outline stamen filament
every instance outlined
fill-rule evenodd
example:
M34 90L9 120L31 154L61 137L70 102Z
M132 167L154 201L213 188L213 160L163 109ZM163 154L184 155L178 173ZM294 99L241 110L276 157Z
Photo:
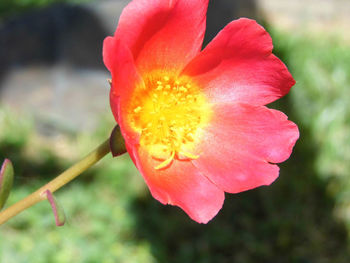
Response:
M190 159L198 159L199 157L199 155L195 155L187 152L180 152L180 155L182 155Z
M157 170L161 169L166 167L171 163L175 156L175 151L172 151L172 153L170 157L161 163L157 166L154 168Z

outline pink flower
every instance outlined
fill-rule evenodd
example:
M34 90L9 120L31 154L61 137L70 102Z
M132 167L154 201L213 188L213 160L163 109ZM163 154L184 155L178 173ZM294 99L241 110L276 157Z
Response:
M208 0L134 0L124 9L114 36L105 38L103 52L104 63L112 75L112 86L110 97L112 111L124 137L127 149L133 161L145 180L153 196L162 203L179 206L195 221L205 223L212 219L222 207L224 200L224 192L236 193L272 183L279 176L279 168L276 164L288 159L299 134L297 126L280 111L269 109L264 106L287 94L295 82L285 65L272 52L272 41L268 33L253 20L243 18L230 23L201 51L205 28Z

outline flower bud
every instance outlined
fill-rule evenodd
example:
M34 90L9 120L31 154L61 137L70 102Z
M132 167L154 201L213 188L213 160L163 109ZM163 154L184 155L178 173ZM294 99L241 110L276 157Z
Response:
M121 133L120 129L118 125L116 125L111 134L110 139L110 147L113 157L116 157L126 152L125 144L124 139Z
M7 200L13 185L14 171L13 166L10 160L9 159L5 159L1 167L0 174L0 210L3 208Z

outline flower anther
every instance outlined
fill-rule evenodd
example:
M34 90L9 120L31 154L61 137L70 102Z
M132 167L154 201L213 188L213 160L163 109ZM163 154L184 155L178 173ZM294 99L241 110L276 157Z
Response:
M194 152L195 148L195 144L199 142L202 129L210 120L212 113L210 105L205 96L200 90L197 85L190 77L184 76L179 77L173 74L154 72L144 77L144 82L136 87L131 100L129 119L132 128L141 134L140 141L140 145L148 150L149 154L154 158L163 161L154 169L162 169L168 166L175 157L180 160L187 159L197 159L200 153Z

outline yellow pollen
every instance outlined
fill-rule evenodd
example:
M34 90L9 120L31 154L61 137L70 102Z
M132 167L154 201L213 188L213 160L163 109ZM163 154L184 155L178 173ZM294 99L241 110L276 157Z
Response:
M136 113L140 112L142 108L139 106L135 108L134 111Z
M183 87L182 85L179 89L179 91L185 92L186 94L187 90L185 87Z
M187 159L197 159L200 154L197 149L197 145L200 143L203 129L209 122L211 118L212 112L211 106L197 84L190 77L184 76L177 76L171 73L164 75L162 72L156 71L143 76L144 84L135 87L130 104L131 110L128 115L128 120L132 128L140 134L140 146L145 148L154 159L160 163L153 167L157 170L166 168L170 166L174 160L184 161L181 156Z

